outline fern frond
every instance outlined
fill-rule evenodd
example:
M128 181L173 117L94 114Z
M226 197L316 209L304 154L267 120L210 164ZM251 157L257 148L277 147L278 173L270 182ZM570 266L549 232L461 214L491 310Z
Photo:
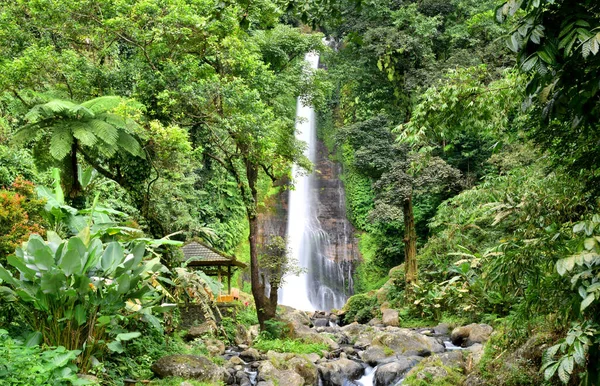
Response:
M119 135L117 128L106 122L102 120L98 119L93 119L84 121L89 126L89 130L100 139L107 144L112 146L116 145Z
M98 142L98 138L90 131L88 126L76 122L76 123L71 124L73 135L83 145L90 147L94 146Z
M121 130L119 134L118 146L132 155L145 159L145 154L142 149L139 143L133 136L126 132Z
M79 119L91 119L95 117L95 116L94 112L93 112L87 108L81 105L77 105L75 106L69 110L69 112L72 118Z
M106 112L116 108L122 103L123 99L118 96L105 96L101 97L95 98L80 104L84 107L92 111L93 113L97 114Z
M121 129L126 129L128 128L126 119L124 117L117 114L111 113L104 113L96 115L97 120L98 119L103 120L115 127Z
M19 129L13 134L12 139L13 142L18 145L26 144L32 140L34 140L41 129L41 128L38 122L29 124L28 124Z
M69 127L65 125L61 125L55 127L50 140L50 153L52 157L58 160L62 160L66 155L70 153L73 142L73 137L71 131Z
M76 106L76 104L72 102L58 99L54 99L40 106L43 118L52 118L57 116L64 115Z

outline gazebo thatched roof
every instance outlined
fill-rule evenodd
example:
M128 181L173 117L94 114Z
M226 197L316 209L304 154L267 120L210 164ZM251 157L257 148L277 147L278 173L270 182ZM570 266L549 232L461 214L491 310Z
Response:
M225 255L225 254L205 245L195 241L193 241L181 247L186 262L189 267L196 267L225 266L229 267L233 266L241 268L245 268L247 264L237 261L235 257Z

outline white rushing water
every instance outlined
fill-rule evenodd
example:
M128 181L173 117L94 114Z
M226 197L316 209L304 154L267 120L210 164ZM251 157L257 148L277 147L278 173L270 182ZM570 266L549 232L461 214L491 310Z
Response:
M347 264L348 254L345 249L340 253L335 253L337 245L347 247L349 230L344 228L342 237L337 229L331 236L324 231L318 217L320 188L317 183L315 173L308 174L296 165L293 166L294 188L289 195L287 232L288 246L292 256L305 271L299 276L287 276L280 293L280 304L307 311L318 310L329 310L342 307L345 303L347 290L352 288L352 283L345 279L345 275L350 276L350 264ZM315 165L317 161L317 136L315 111L312 106L304 104L300 97L297 102L296 138L306 143L305 156ZM318 68L319 60L319 53L309 53L304 57L312 70ZM344 197L342 188L341 197Z
M310 259L306 257L310 254L310 241L307 236L310 231L314 216L311 209L311 176L302 171L298 166L293 165L294 189L290 191L288 209L288 223L287 227L288 245L292 256L306 272L298 276L293 275L286 277L280 296L280 304L286 305L306 311L311 311L317 309L308 298L308 285L309 279L308 275ZM308 145L304 153L313 163L316 158L316 126L314 109L309 105L305 105L299 97L297 103L296 137ZM307 53L305 59L314 70L318 67L319 57L318 53Z

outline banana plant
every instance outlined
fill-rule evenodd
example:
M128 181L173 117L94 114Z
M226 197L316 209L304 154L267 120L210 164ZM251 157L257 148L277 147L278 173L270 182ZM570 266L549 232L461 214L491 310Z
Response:
M14 276L4 267L0 266L0 294L15 301L32 329L40 333L44 343L50 346L62 346L70 350L82 350L79 358L81 371L89 369L93 357L101 357L107 350L123 352L122 342L136 338L140 332L126 330L128 319L142 320L160 329L161 325L155 313L168 309L168 305L160 304L166 292L160 284L160 277L168 272L157 257L146 259L147 242L137 240L124 244L114 241L103 243L100 237L91 235L89 228L84 228L79 235L63 240L55 232L49 231L45 240L38 235L31 235L27 243L16 250L15 255L8 257L8 264L18 271L18 276Z

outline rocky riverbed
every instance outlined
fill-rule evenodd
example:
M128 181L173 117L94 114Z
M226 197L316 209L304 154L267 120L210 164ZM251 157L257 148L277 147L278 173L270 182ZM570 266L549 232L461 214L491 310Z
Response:
M162 358L154 364L153 370L159 377L174 376L211 382L221 381L228 385L251 386L289 386L312 385L335 386L384 386L401 384L405 378L429 380L447 378L467 372L479 361L483 352L483 344L492 332L492 327L482 324L474 324L453 329L443 324L430 328L411 329L398 327L398 318L384 314L383 320L374 319L368 324L353 323L342 327L338 325L337 315L319 312L310 314L287 307L282 318L290 323L294 337L308 342L325 344L329 349L321 354L278 353L273 351L261 352L247 345L257 335L257 327L252 328L238 339L238 347L227 348L214 339L205 342L212 355L221 355L226 361L220 366L201 356L175 355Z

